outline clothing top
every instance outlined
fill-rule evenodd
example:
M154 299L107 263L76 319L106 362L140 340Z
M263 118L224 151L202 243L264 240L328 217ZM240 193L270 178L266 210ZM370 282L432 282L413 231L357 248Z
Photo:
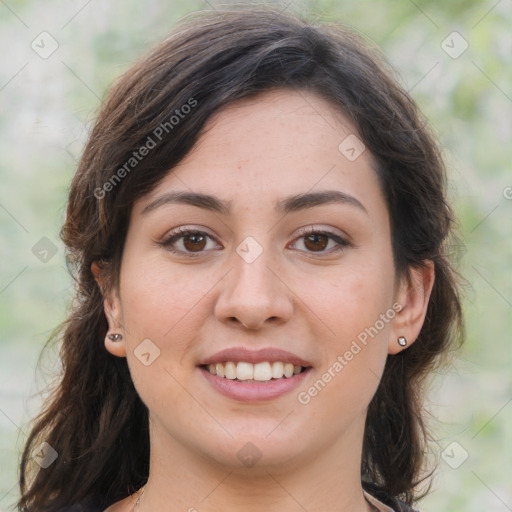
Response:
M385 501L381 501L379 500L365 491L363 493L367 500L379 510L379 512L419 512L411 507L400 500L396 498L392 498L385 496L378 496Z

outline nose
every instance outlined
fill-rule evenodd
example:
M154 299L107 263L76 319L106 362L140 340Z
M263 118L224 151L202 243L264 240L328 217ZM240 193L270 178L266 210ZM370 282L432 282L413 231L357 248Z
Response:
M245 260L235 252L230 262L233 266L231 270L221 282L221 290L217 299L214 312L217 319L226 324L235 324L250 330L257 330L262 328L267 324L280 325L285 323L292 317L294 309L293 293L281 275L268 251L263 251L257 259L251 262Z

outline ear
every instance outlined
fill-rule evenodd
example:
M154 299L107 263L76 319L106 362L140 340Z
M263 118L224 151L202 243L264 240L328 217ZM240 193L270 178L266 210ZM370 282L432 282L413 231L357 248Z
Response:
M393 326L388 346L388 354L396 354L410 346L417 338L423 325L435 277L434 265L432 261L426 260L423 266L411 268L409 275L402 277L395 295L395 302L399 303L401 307L393 320ZM407 345L402 347L398 342L398 337L405 337Z
M91 270L104 298L104 310L109 326L105 339L105 348L112 354L118 357L126 357L125 331L123 326L122 315L122 308L117 289L106 283L104 268L103 270L96 261L91 266ZM113 334L119 334L123 337L118 341L114 341L108 337Z

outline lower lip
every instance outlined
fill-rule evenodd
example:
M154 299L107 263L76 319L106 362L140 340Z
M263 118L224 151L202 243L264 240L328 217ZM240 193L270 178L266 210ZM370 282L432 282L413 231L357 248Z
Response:
M279 379L257 383L242 382L212 375L207 369L199 368L206 379L212 386L215 390L228 397L243 402L255 402L275 399L295 389L302 383L309 373L311 367L302 372L289 378L284 377Z

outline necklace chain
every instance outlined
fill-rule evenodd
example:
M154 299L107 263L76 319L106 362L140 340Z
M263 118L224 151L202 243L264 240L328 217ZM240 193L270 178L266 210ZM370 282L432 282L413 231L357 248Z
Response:
M133 509L132 507L132 512L138 507L139 503L141 498L144 493L146 487L146 483L139 492L141 494L139 494L137 499L135 503Z

